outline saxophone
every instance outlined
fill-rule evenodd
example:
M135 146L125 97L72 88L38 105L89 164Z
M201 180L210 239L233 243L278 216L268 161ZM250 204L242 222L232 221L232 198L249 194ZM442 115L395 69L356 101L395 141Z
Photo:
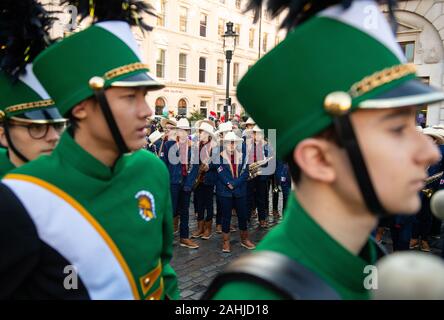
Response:
M443 171L429 177L425 180L425 184L426 186L434 182L442 177L444 173L444 171ZM420 191L428 198L431 198L434 192L433 188L425 188Z
M261 174L260 168L269 162L273 157L274 156L258 161L251 164L250 163L249 170L249 176L248 180L251 180Z
M200 184L204 175L207 171L204 170L208 165L209 164L203 161L199 166L199 168L198 173L193 185L193 190L195 190ZM207 155L208 159L208 163L210 159L211 150L209 153L207 148L206 150Z

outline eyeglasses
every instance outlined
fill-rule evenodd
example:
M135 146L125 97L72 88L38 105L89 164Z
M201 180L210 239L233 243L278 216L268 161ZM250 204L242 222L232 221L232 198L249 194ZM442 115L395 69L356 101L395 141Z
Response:
M15 126L24 127L28 129L28 133L32 138L37 140L42 139L47 135L50 125L59 135L63 133L66 128L67 128L68 124L66 121L62 121L64 122L46 123L39 123L21 124L17 122L10 122L10 126Z

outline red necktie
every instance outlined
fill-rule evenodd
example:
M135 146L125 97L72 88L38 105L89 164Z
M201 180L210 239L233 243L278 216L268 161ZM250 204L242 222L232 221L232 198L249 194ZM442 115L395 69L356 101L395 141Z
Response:
M231 156L231 162L233 170L233 177L236 178L237 178L237 166L235 162L234 152Z

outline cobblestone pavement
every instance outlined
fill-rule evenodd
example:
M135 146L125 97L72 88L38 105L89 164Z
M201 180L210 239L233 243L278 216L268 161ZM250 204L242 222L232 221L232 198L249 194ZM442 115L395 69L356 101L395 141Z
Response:
M221 271L229 262L243 254L250 252L240 245L239 231L231 233L231 253L222 253L222 234L213 233L212 237L208 240L194 239L201 246L197 249L191 249L180 247L178 243L179 239L178 235L175 235L172 265L178 276L181 298L185 300L198 300L205 291L217 273ZM249 228L251 240L256 243L267 233L267 230L258 228L258 224L256 223ZM190 233L196 229L196 219L190 217Z
M215 226L213 223L213 236L208 240L196 239L199 245L199 249L190 249L178 246L178 235L175 235L174 242L174 250L173 254L172 265L178 276L179 288L182 300L198 300L205 291L217 273L218 273L230 262L243 254L247 253L250 251L240 246L239 231L231 233L231 253L222 253L222 235L214 232ZM256 243L263 238L268 231L263 229L258 228L257 219L249 229L251 239ZM437 240L432 238L430 242L433 254L440 255L440 250L443 239ZM392 244L388 228L383 237L383 243L390 253L392 250ZM190 213L190 234L196 229L196 221L191 204ZM235 226L237 221L234 216L232 221ZM441 235L444 235L444 223ZM272 221L271 215L268 220Z

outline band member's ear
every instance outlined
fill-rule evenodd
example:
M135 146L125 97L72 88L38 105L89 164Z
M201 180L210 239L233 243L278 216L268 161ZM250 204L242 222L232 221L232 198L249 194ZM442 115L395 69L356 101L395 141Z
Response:
M90 110L88 110L94 106L94 100L92 99L88 99L82 101L73 108L71 112L74 117L79 120L82 120L87 118Z
M301 141L296 147L293 152L293 159L305 176L311 179L326 183L330 183L334 181L336 177L336 173L332 161L331 143L321 139L309 138Z

